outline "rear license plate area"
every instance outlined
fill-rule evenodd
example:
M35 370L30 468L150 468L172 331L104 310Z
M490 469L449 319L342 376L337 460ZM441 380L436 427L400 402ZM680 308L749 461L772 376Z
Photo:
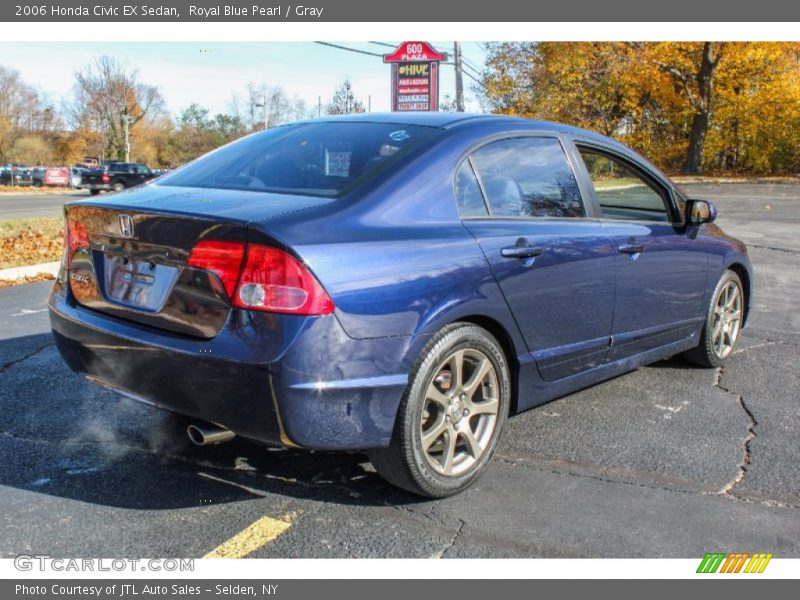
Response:
M179 268L160 264L146 260L135 260L122 256L106 256L104 257L105 283L106 300L140 310L151 312L160 312L164 306L179 274Z

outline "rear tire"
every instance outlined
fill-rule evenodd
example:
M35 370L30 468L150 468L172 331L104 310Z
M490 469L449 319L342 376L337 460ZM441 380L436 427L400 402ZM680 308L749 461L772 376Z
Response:
M98 189L91 189L90 192L91 195L95 196L100 194L100 190Z
M688 360L702 367L713 368L719 367L732 355L740 335L744 317L745 298L742 283L738 275L730 270L726 270L720 279L712 295L707 311L707 317L703 328L698 346L688 351L684 355Z
M122 182L118 182L113 185L113 190L115 193L119 193L125 190L127 188L126 187Z
M411 371L409 384L399 407L390 447L369 451L369 458L379 474L392 484L413 493L435 498L453 495L469 487L485 470L498 444L510 406L510 373L505 355L498 341L484 329L468 323L454 323L441 330L425 346Z

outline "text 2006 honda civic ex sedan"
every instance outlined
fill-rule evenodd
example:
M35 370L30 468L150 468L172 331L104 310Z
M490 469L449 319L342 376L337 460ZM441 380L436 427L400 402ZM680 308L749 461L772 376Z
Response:
M117 392L199 419L189 432L196 443L214 443L238 435L264 442L311 449L366 449L377 471L397 486L428 496L445 496L463 490L482 473L494 452L507 416L648 363L683 352L700 365L717 366L732 353L748 314L752 276L745 246L714 226L715 209L708 201L688 199L642 157L610 139L566 126L508 117L442 114L390 114L314 120L268 130L229 144L146 186L118 195L66 204L67 238L62 268L50 300L52 328L61 354L72 369Z

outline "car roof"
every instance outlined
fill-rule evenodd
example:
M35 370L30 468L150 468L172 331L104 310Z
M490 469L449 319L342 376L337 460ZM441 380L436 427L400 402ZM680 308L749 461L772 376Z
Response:
M532 119L516 116L481 113L453 112L380 112L376 113L363 113L333 116L327 116L301 121L306 123L317 122L367 122L436 127L446 129L468 127L480 127L491 123L497 125L506 126L510 129L546 131L557 133L570 134L589 139L615 143L612 139L595 132L560 123Z
M330 116L325 116L314 119L307 120L307 122L370 122L437 127L444 128L460 122L478 119L490 118L494 115L468 113L433 112L378 112L374 113L364 113Z

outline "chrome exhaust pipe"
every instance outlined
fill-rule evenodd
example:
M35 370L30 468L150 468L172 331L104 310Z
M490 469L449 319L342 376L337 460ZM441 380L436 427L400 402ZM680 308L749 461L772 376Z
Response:
M234 438L236 434L228 429L211 424L207 426L203 426L192 424L187 427L187 434L192 443L199 446L212 445L228 442Z

